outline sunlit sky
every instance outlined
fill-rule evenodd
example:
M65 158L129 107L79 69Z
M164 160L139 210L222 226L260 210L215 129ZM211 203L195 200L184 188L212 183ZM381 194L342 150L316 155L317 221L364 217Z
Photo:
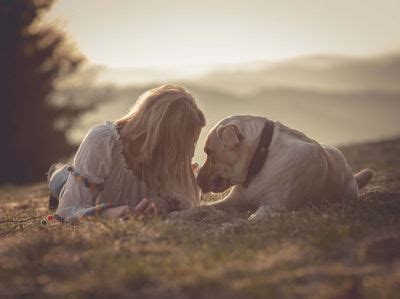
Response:
M278 0L274 1L264 0L200 0L144 0L140 1L126 0L59 0L48 16L52 20L56 19L62 23L81 51L91 62L111 67L160 67L211 66L217 64L227 64L261 60L276 60L304 54L327 53L336 53L358 55L365 55L400 49L400 0Z

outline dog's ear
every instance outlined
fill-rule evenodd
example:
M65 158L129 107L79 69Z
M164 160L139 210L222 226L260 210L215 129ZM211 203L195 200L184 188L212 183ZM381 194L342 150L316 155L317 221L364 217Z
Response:
M232 149L239 145L240 143L243 139L244 138L242 133L240 129L237 125L233 124L226 124L228 125L220 126L217 130L217 134L222 141L226 149Z

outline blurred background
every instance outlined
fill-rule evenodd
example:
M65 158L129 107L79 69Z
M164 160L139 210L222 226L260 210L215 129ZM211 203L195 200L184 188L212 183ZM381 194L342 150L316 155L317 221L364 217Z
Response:
M262 115L302 131L319 142L337 145L386 139L400 135L399 117L400 107L400 0L369 1L349 0L326 1L318 0L209 1L175 0L166 1L92 0L0 0L0 63L1 131L2 137L0 182L23 183L43 179L43 173L52 162L69 159L88 129L97 123L118 118L126 113L143 91L165 83L181 84L195 96L207 119L207 126L202 132L194 160L201 163L204 159L202 149L206 132L222 118L235 114Z

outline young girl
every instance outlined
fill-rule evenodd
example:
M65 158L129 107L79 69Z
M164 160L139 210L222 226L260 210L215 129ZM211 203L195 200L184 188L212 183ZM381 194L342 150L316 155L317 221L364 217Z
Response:
M82 142L75 156L73 165L62 165L58 164L49 170L50 206L57 207L56 216L59 220L70 222L95 213L107 218L114 218L155 213L165 214L174 210L180 210L199 205L199 194L192 168L191 162L201 129L205 124L205 118L191 94L180 86L164 85L141 94L130 113L114 122L106 122L92 128Z

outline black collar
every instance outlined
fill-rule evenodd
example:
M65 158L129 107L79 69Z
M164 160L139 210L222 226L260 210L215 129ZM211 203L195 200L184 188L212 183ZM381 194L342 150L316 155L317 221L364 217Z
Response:
M272 139L274 128L274 121L266 120L258 145L252 159L249 165L249 168L246 180L243 184L244 187L247 188L251 180L259 173L263 166L267 158L269 153L269 149Z

